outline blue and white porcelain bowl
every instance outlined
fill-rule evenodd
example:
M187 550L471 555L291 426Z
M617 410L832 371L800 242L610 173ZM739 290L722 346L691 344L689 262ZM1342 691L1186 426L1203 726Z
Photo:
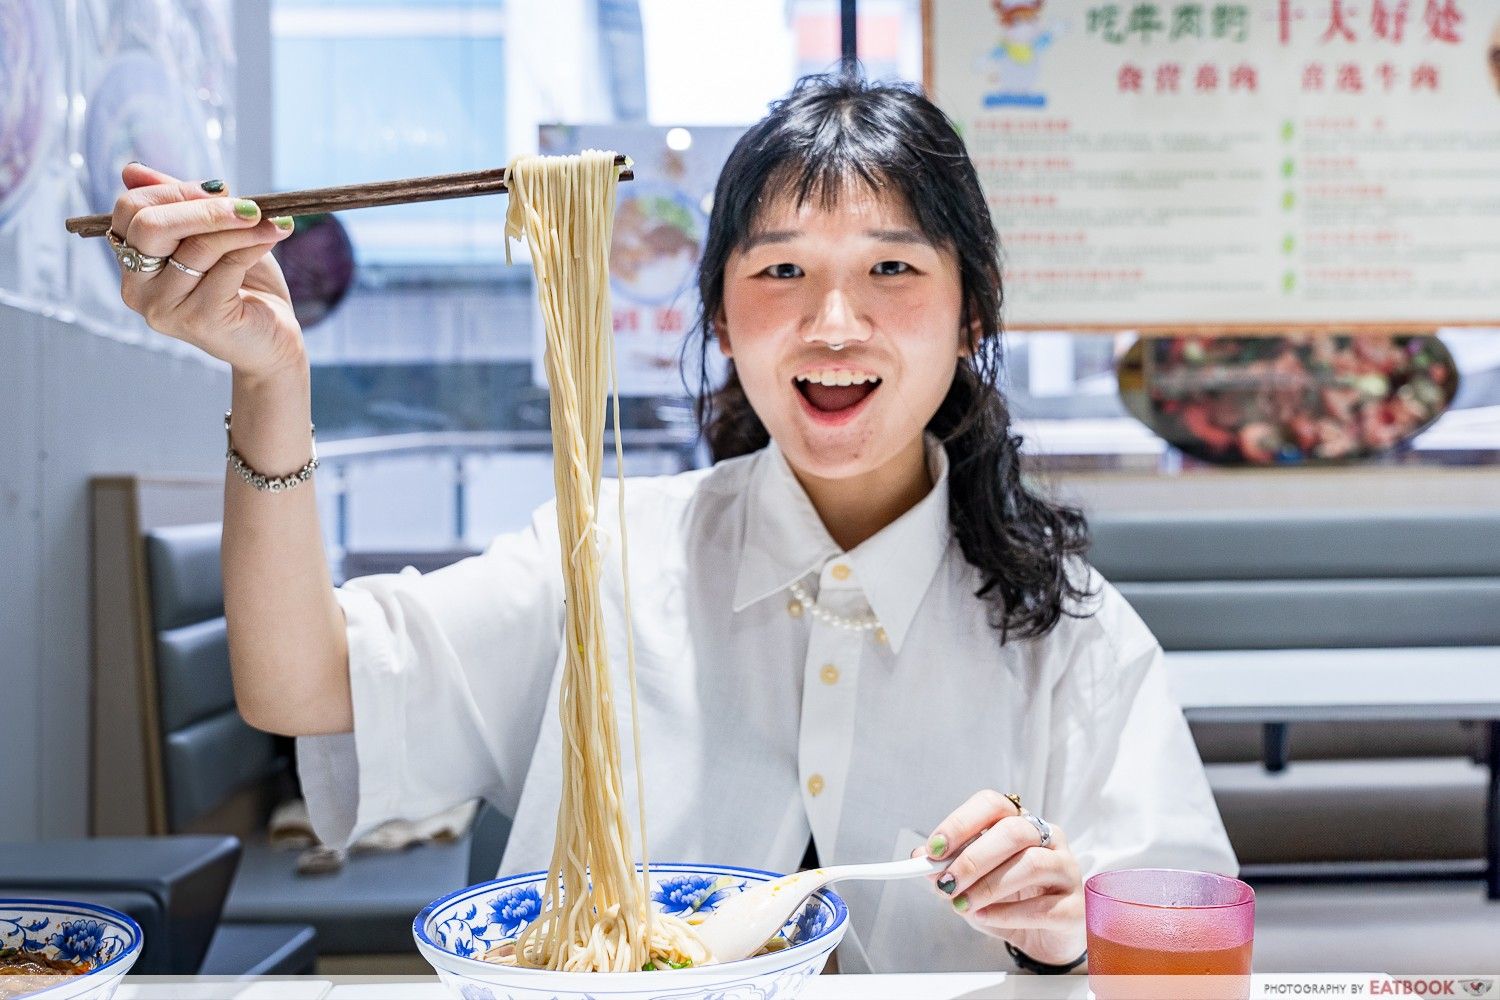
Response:
M546 872L530 872L475 885L440 898L421 910L412 927L418 948L457 1000L576 1000L612 998L692 1000L790 1000L799 996L806 981L819 973L848 928L845 902L829 889L818 891L780 933L788 947L749 959L691 969L630 973L565 973L496 965L479 959L488 948L515 937L540 915ZM723 900L751 885L778 877L775 873L731 866L681 863L652 863L654 910L682 917L709 913Z
M82 975L0 977L0 990L28 989L24 996L56 1000L109 1000L139 956L143 942L141 929L131 917L118 911L90 903L28 898L0 898L0 949L17 948L57 960L91 962L92 968Z

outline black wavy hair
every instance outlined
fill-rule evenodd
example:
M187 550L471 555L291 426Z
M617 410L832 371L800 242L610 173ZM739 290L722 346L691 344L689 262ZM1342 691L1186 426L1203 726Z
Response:
M943 443L949 460L949 520L965 558L981 572L983 584L975 594L992 605L990 620L1002 637L1033 638L1049 632L1064 614L1081 616L1080 602L1092 594L1068 563L1088 550L1089 532L1081 511L1051 502L1028 487L1022 476L1020 448L1000 386L1002 364L1000 311L1002 300L999 240L972 162L952 122L914 86L867 82L858 69L804 78L736 143L717 182L698 278L701 311L686 350L698 345L697 417L714 461L753 452L769 444L768 432L748 401L731 361L724 384L710 385L709 364L714 318L722 309L727 259L750 235L767 191L794 193L799 206L814 198L832 208L853 183L901 193L926 237L957 256L963 296L961 322L971 341L968 356L958 359L953 385L926 428Z

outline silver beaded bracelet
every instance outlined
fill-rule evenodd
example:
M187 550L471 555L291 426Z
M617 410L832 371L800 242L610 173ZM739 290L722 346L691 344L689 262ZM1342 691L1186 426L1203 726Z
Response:
M231 466L244 482L258 490L273 493L293 489L310 479L319 462L316 454L315 425L310 425L310 433L313 437L311 458L300 470L281 477L268 477L249 466L233 447L230 431L232 411L226 411L224 418L226 437L226 458Z

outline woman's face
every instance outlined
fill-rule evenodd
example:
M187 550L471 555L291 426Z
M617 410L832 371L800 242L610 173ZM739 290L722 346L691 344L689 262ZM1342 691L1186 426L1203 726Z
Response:
M765 205L745 246L731 254L726 266L723 307L715 322L721 350L732 358L750 403L795 470L822 479L842 479L877 471L911 450L952 385L956 360L967 346L960 334L961 288L956 254L933 245L917 226L905 201L897 194L877 194L854 184L828 209L815 197L799 207L791 197Z

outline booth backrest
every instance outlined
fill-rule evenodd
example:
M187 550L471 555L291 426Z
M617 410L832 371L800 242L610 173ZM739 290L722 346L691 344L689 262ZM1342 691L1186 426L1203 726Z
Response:
M260 785L287 766L272 736L249 727L236 711L230 670L220 565L220 525L215 523L158 528L146 534L146 545L167 815L170 829L178 832L221 806L241 790Z
M1434 509L1385 512L1100 513L1089 517L1095 542L1089 560L1119 589L1168 651L1500 646L1500 512ZM1313 723L1290 728L1291 756L1300 759L1473 756L1479 752L1480 731L1462 722ZM1260 727L1246 724L1194 724L1194 734L1205 762L1257 761L1265 751Z
M1153 515L1097 515L1090 520L1095 539L1090 561L1122 592L1168 650L1225 650L1500 645L1500 513L1438 510L1372 514L1252 513Z

